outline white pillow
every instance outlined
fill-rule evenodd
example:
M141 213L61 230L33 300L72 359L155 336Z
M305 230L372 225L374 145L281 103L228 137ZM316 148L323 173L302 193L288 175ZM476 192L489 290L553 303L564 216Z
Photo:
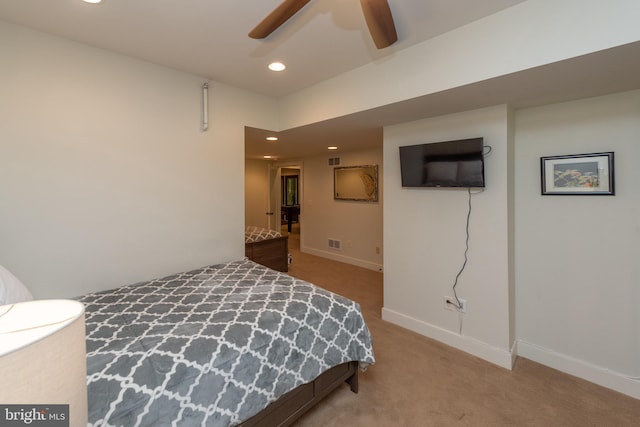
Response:
M0 265L0 305L9 304L20 302L33 300L33 297L29 290L10 272Z

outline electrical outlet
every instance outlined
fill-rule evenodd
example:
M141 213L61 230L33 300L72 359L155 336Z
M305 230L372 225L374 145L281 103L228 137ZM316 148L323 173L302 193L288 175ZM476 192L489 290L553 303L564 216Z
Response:
M451 311L455 309L455 305L450 301L453 301L453 298L448 296L444 296L444 309Z
M466 313L468 308L466 300L459 298L456 302L456 298L448 296L444 296L444 309L452 311L458 311L462 313ZM460 304L460 308L458 310L458 300Z

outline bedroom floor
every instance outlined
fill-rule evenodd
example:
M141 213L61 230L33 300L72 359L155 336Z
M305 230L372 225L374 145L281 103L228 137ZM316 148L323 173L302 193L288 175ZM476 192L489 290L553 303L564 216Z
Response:
M335 391L295 423L295 427L368 426L495 426L637 426L640 418L640 401L519 357L512 372L382 320L383 278L381 273L299 252L299 230L294 226L289 239L289 245L293 260L288 274L311 282L359 302L374 338L376 364L360 375L360 392L353 395L345 385Z

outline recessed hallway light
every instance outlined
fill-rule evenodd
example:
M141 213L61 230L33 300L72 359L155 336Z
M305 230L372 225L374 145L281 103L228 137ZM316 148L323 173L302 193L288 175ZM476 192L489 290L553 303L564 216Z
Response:
M269 64L268 68L273 71L283 71L286 67L283 63L279 62L273 62Z

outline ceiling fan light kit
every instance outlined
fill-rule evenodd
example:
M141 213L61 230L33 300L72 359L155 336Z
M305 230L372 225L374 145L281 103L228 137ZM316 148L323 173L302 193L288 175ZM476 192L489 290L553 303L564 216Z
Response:
M397 34L392 14L387 0L360 0L363 13L370 33L375 45L379 49L383 49L391 45L397 41ZM249 34L249 37L256 39L263 39L267 37L292 17L311 1L309 0L285 0L259 23Z

